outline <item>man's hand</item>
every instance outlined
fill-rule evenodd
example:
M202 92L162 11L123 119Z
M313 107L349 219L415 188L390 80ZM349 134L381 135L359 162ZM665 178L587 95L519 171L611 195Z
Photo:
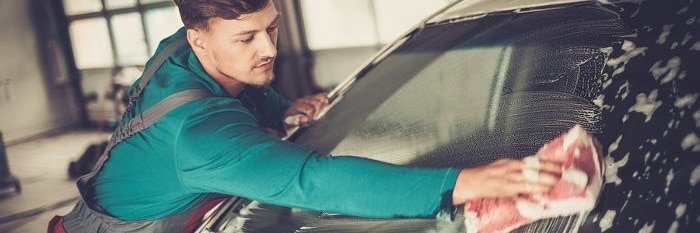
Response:
M314 121L317 115L328 103L327 93L319 93L319 94L302 97L294 101L284 116L284 125L286 130L299 126L307 126Z
M459 174L453 192L453 205L459 205L465 203L468 199L489 198L514 197L522 193L541 193L547 191L560 179L562 171L562 165L551 161L541 160L534 167L532 162L526 160L500 159L490 164L480 167L463 169Z

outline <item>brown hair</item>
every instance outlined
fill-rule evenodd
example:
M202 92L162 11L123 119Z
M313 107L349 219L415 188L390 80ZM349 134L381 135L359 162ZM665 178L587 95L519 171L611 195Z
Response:
M265 7L270 0L173 0L179 9L180 15L184 25L188 29L207 29L209 19L219 17L227 20L238 19L242 14L246 14L258 11Z

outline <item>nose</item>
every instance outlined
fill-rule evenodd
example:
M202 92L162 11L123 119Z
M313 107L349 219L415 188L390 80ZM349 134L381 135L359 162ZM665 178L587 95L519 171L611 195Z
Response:
M271 58L276 56L276 51L277 53L276 47L275 38L270 35L266 34L264 35L266 36L262 37L262 38L258 44L258 53L260 57L269 57Z

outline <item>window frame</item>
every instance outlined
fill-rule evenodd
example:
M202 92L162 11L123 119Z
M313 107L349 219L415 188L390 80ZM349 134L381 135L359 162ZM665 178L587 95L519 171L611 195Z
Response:
M312 51L317 51L363 47L375 47L377 50L388 44L391 44L394 40L419 24L426 18L422 17L410 26L400 31L403 32L390 37L381 33L382 27L387 25L383 24L385 18L379 16L384 14L384 11L378 10L381 0L361 0L363 1L358 1L354 4L362 4L366 3L370 22L372 27L367 31L372 33L372 42L369 44L357 43L349 45L338 44L330 45L324 45L320 43L322 45L317 45L311 44L313 34L310 34L309 27L312 25L308 24L312 17L313 12L307 12L305 5L309 4L304 1L295 1L300 14L299 15L299 22L305 29L303 33L306 40L305 46ZM452 5L460 1L454 0L442 0L439 2L443 5L435 9L438 9L425 16L430 16L436 11ZM388 38L383 38L385 36Z
M145 66L145 60L143 65L134 65L130 64L122 65L119 59L119 52L117 48L115 32L112 21L112 17L118 15L138 12L142 29L146 46L146 52L149 57L154 53L150 38L151 36L148 31L146 26L147 24L146 13L151 10L176 6L172 1L167 1L148 3L142 3L143 0L137 0L135 6L112 9L107 9L107 0L99 0L103 7L100 11L70 15L64 11L62 12L67 20L68 28L74 22L79 20L99 18L105 18L108 32L110 46L112 50L112 58L114 62L111 67L103 67L85 68L75 67L79 70L108 69L112 69L127 66ZM64 5L62 8L65 9L65 4L64 1L58 1ZM70 38L70 42L74 40L74 38ZM71 36L69 32L69 38Z

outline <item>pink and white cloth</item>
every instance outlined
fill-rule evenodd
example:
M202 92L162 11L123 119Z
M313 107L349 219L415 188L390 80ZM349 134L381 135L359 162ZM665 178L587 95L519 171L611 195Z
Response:
M539 149L536 156L548 160L560 162L563 168L562 178L548 191L540 194L524 194L519 198L500 199L492 198L470 200L465 205L465 224L467 233L507 232L529 223L542 219L569 215L592 210L602 189L604 171L602 150L599 143L581 127L577 125L566 133L549 142Z

